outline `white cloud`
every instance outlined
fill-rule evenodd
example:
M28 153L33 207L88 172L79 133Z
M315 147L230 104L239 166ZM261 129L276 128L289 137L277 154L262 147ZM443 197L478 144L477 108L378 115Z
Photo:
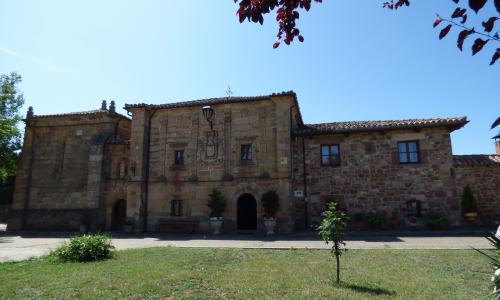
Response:
M0 52L17 58L23 60L27 61L34 64L53 72L63 72L63 69L37 57L29 55L25 55L11 49L0 44Z

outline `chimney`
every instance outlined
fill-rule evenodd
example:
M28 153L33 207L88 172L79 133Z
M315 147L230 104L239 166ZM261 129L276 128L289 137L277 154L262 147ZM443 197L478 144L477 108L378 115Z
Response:
M33 117L34 116L33 107L31 106L29 106L27 114L26 119L29 119Z
M500 133L498 134L494 137L493 138L495 141L496 154L499 155L500 155Z
M109 110L110 112L114 113L115 111L115 102L113 99L110 103Z
M102 100L101 109L102 110L107 110L107 104L106 100Z

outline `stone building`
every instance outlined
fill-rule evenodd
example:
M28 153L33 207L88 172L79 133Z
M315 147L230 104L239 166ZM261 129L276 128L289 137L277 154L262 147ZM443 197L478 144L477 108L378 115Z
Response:
M295 92L288 92L266 96L217 98L164 104L125 104L129 117L115 113L114 101L109 108L104 102L100 110L56 115L34 115L31 108L27 115L25 137L16 183L15 194L7 229L50 229L77 230L82 224L93 230L123 230L125 224L136 231L205 232L209 230L208 194L214 189L220 190L227 200L223 231L261 231L263 211L260 200L263 193L273 189L279 194L278 232L306 229L318 223L326 203L335 200L350 214L373 211L386 213L394 226L414 226L407 218L413 214L418 218L430 213L447 214L452 225L462 225L460 202L461 192L465 184L470 184L477 195L482 223L492 223L500 214L500 155L452 156L450 132L460 129L468 122L465 117L455 118L382 121L341 122L321 124L304 124Z

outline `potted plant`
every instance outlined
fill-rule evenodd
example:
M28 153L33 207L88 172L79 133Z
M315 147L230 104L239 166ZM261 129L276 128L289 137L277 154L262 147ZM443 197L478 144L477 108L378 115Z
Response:
M379 230L383 228L386 224L387 222L387 217L382 213L371 213L367 215L367 222L372 230Z
M357 231L363 230L364 226L365 226L365 222L364 222L366 217L365 214L361 213L356 213L355 215L354 213L352 220L353 218L354 225Z
M274 235L274 229L276 225L276 215L279 208L279 196L276 191L271 190L263 194L261 201L263 206L264 212L264 225L266 229L266 235Z
M472 222L476 220L478 216L477 211L477 204L471 188L469 185L466 185L463 190L462 200L461 204L463 213L466 220L470 222Z
M220 229L222 225L223 221L223 214L226 208L226 202L225 198L219 190L213 189L212 193L208 195L210 198L208 202L208 206L211 210L210 217L210 225L213 230L213 234L220 234Z
M434 230L437 230L445 228L448 224L448 220L447 216L443 214L436 213L434 214L430 214L424 217L423 222L425 225Z

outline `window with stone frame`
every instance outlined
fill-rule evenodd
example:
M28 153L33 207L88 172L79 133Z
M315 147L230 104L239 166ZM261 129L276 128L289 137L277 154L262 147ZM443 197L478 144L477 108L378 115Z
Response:
M252 144L245 144L241 145L241 154L240 159L243 161L247 161L252 160Z
M175 165L182 166L184 165L184 150L176 150L175 152L174 163Z
M182 200L176 199L175 199L171 201L171 216L181 216L183 215L183 211Z
M339 166L340 164L340 148L339 144L323 144L320 149L321 163L322 166Z
M402 164L416 164L420 163L419 143L416 139L412 141L401 141L397 143L398 154L399 158L399 163Z

